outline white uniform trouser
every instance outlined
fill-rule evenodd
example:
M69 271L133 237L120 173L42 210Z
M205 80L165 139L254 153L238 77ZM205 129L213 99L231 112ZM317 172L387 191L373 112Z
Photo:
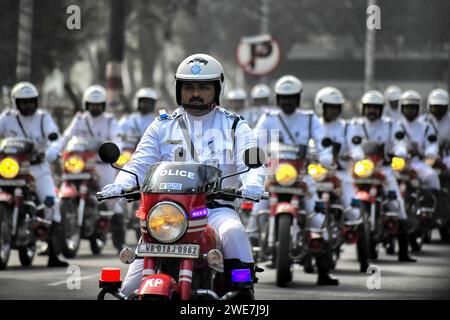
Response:
M418 177L422 185L420 186L423 188L440 190L440 182L439 178L437 174L430 166L423 162L418 159L413 159L412 163L411 164L411 168L416 171Z
M442 161L443 161L443 162L450 171L450 156L445 156L447 157L444 157Z
M382 172L385 176L388 187L388 191L395 191L397 199L400 205L399 218L398 216L399 220L406 220L407 218L404 201L403 197L401 195L400 190L396 176L390 166L385 166L382 168Z
M340 199L342 206L343 204L345 216L347 221L354 221L360 219L360 210L357 208L351 208L352 199L356 199L356 190L353 184L353 179L351 175L348 171L342 170L336 171L336 176L340 179L341 185L341 192Z
M254 262L250 243L244 227L242 224L237 212L229 208L224 207L222 208L209 209L208 219L208 223L218 234L221 241L221 250L225 259L238 259L246 263L252 263ZM144 259L136 259L130 266L127 273L122 290L122 294L128 295L138 289L142 278L143 263Z
M53 198L54 202L53 207L45 209L45 219L61 223L61 217L57 195L56 194L54 181L53 181L50 168L48 163L46 162L40 164L30 166L30 170L31 174L34 178L36 183L36 193L38 198L41 203L44 203L45 199L49 197Z
M99 177L99 184L100 190L106 185L114 183L117 174L117 170L113 168L108 164L100 163L95 164L95 169ZM112 212L116 213L123 213L123 209L119 202L115 200L108 200L106 203L108 210L114 211Z

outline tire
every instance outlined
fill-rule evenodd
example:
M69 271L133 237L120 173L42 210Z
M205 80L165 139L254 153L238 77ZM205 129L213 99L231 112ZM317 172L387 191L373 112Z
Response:
M64 257L69 258L74 258L77 254L81 241L81 229L78 225L78 218L77 209L74 201L70 199L62 199L60 203L60 209L62 221L62 253Z
M367 272L362 270L368 263L369 257L370 257L369 246L368 228L367 228L365 223L363 223L363 224L359 226L359 234L360 236L356 245L357 249L357 258L359 262L360 266L361 272Z
M276 246L276 283L278 287L285 287L287 283L291 280L291 272L290 268L291 266L290 255L291 237L290 230L292 221L292 217L287 214L282 214L278 216L278 225L277 236L278 240Z
M439 229L439 230L441 241L446 243L450 242L450 227L446 225L447 226L441 226ZM429 242L425 242L427 243L431 242L431 238L430 236Z
M7 266L9 260L11 249L12 234L11 233L12 230L11 211L8 205L4 203L0 203L0 270L4 270Z
M89 240L90 242L90 246L91 250L94 255L100 255L106 243L106 235L98 232L97 230L91 237Z
M18 248L19 258L20 261L22 266L29 266L31 265L35 255L36 250L36 246L35 243L30 243L29 245L21 247Z
M378 259L378 246L374 238L374 235L371 231L370 235L369 246L369 251L370 255L369 256L371 260L374 260Z

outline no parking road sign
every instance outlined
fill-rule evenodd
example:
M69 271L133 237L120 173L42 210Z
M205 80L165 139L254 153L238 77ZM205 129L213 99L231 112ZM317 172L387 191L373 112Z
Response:
M273 71L280 61L281 53L279 43L271 35L258 35L260 36L243 37L237 48L237 59L239 64L243 69L245 71L253 75L264 75Z

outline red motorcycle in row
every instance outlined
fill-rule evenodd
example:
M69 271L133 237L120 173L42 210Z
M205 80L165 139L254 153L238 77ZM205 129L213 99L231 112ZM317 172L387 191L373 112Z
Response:
M218 200L231 200L239 198L255 201L257 199L245 198L238 191L222 190L221 185L223 180L228 177L221 177L221 170L213 166L197 163L175 162L159 162L149 167L142 187L139 187L138 177L132 173L136 178L137 188L125 191L122 196L103 197L98 193L98 201L121 197L133 201L140 200L140 207L136 213L140 220L142 237L135 251L128 249L121 250L121 262L130 263L136 259L143 259L143 277L139 289L127 297L120 293L120 269L103 269L100 281L101 292L97 298L103 300L106 294L111 294L120 299L172 299L176 300L205 299L230 299L238 295L239 288L246 287L253 282L253 270L247 269L232 270L231 278L233 289L225 293L223 256L220 250L220 240L215 230L208 225L208 202ZM99 154L103 161L112 164L119 158L119 150L114 144L106 142L99 150ZM259 149L248 149L245 157L248 170L261 166L263 155L258 161L251 163L249 159L255 159L251 154L256 151L259 155Z
M102 205L99 206L95 196L99 189L98 178L95 168L98 146L97 142L81 137L73 137L67 144L63 153L62 160L63 170L62 183L59 189L60 207L62 219L63 234L62 253L67 258L72 258L76 256L82 239L87 239L90 243L91 250L93 254L100 254L105 245L110 226L111 213Z
M36 152L33 141L28 139L15 137L9 137L2 140L0 144L0 270L6 269L12 248L18 250L20 262L23 266L27 266L31 265L35 254L37 240L46 241L49 235L49 230L52 222L50 217L46 219L44 210L47 206L39 201L36 192L35 180L30 171L30 165L40 163L44 161L44 155Z

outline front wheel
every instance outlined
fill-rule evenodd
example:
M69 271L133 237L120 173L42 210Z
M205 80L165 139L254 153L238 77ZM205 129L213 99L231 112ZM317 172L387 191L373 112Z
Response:
M12 236L11 232L12 230L11 211L8 205L4 203L0 203L0 270L4 270L7 266L8 261L10 256Z
M31 243L26 246L20 247L18 249L19 257L20 263L21 261L22 266L29 266L31 265L35 255L36 250L36 246L35 243Z
M369 252L369 244L368 231L370 232L368 227L366 227L366 223L364 223L359 226L359 238L357 244L356 243L357 249L357 257L360 264L360 271L365 273L368 266Z
M291 280L291 269L290 271L291 263L290 258L291 236L290 230L292 222L292 216L287 214L283 214L278 217L278 224L277 237L278 239L276 247L276 283L278 287L285 287L287 283Z
M80 245L81 239L81 229L78 225L78 216L77 207L74 200L70 199L62 199L60 203L60 209L62 221L62 233L63 237L62 248L62 254L67 258L74 258L78 251Z

